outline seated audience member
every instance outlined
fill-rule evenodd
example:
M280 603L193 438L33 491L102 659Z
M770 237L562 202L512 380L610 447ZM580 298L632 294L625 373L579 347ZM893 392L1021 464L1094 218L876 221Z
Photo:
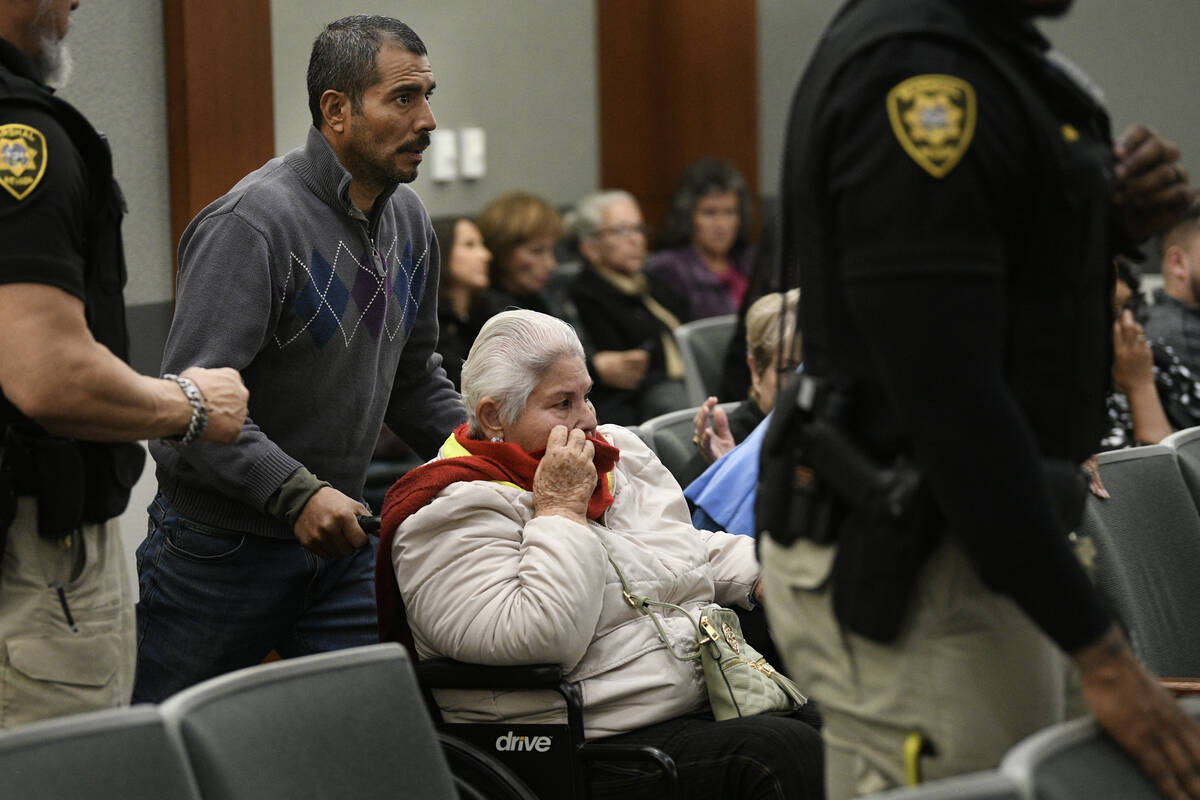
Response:
M714 602L749 608L758 590L754 544L749 538L692 528L678 484L638 437L616 425L599 426L588 396L591 385L579 339L563 321L530 311L509 311L485 322L463 369L463 392L470 419L445 442L438 459L410 473L387 494L377 572L381 637L409 642L420 659L443 657L486 665L561 664L569 679L581 683L586 736L616 743L650 745L662 749L679 764L682 795L689 798L819 798L822 794L822 748L816 729L794 717L758 716L716 722L711 719L699 662L675 657L695 651L695 625L676 610L659 609L665 644L653 621L627 604L614 563L619 564L635 593L695 610ZM563 703L550 692L439 691L436 696L448 721L560 723ZM655 771L641 765L599 763L589 773L593 797L656 798L661 791Z
M443 367L456 388L460 387L461 367L482 321L481 294L489 285L489 265L493 256L485 245L478 227L474 222L464 217L437 220L433 225L440 246L441 258L439 277L438 309L439 337L437 350L443 357Z
M1194 373L1182 363L1170 345L1146 335L1140 323L1142 308L1138 277L1133 267L1119 258L1113 296L1114 309L1112 387L1107 397L1107 407L1111 428L1101 443L1102 449L1109 450L1143 444L1157 443L1175 430L1200 425L1200 386Z
M731 164L714 158L704 158L693 163L681 177L667 213L658 243L659 250L650 257L645 271L678 288L687 300L688 308L684 321L735 313L741 305L749 284L751 249L749 243L750 203L744 179Z
M672 331L678 326L687 306L669 285L642 272L646 253L646 230L638 202L625 191L605 191L585 196L572 213L568 228L586 265L569 290L587 335L596 349L641 353L640 369L629 369L618 381L597 370L597 383L592 398L601 417L619 425L635 425L652 417L688 406L683 380L683 364Z
M556 266L554 246L562 234L563 226L559 214L548 202L537 196L522 192L511 192L496 198L482 212L479 223L486 245L493 254L491 287L484 295L483 319L512 307L523 308L549 314L564 320L575 328L584 347L589 372L606 386L634 388L646 373L649 357L644 350L633 348L623 350L597 349L590 340L574 302L563 288L555 289L552 280Z
M694 416L694 441L697 451L680 483L687 485L709 466L731 450L760 424L773 407L781 373L794 370L800 360L799 343L796 333L796 318L799 290L793 289L788 292L764 295L752 304L746 314L746 359L751 378L749 395L729 415L717 405L717 397L709 397ZM786 301L786 314L781 327L780 317ZM781 358L781 344L788 353Z
M1158 249L1162 266L1163 288L1154 291L1154 304L1149 307L1145 323L1146 336L1152 340L1160 340L1171 347L1182 362L1193 374L1200 375L1200 200L1196 200L1177 224L1158 239Z
M555 208L542 198L522 191L513 191L495 198L483 210L477 220L485 245L493 255L490 286L485 293L488 317L510 307L524 308L561 317L560 299L546 292L547 285L557 264L553 248L563 233L562 220Z

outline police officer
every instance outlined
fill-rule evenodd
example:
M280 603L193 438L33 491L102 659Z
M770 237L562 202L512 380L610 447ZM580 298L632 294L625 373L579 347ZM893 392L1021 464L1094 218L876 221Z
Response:
M246 413L247 392L235 370L189 368L176 377L156 379L138 375L125 363L127 340L121 291L126 277L119 228L123 207L106 142L72 106L56 97L47 85L67 64L63 44L77 0L5 0L0 3L0 301L0 453L0 539L4 544L0 581L0 728L40 718L130 702L135 654L133 604L117 522L143 466L144 452L134 441L149 437L176 437L182 447L195 438L227 443L237 439Z
M1145 127L1134 128L1114 146L1099 97L1079 70L1051 52L1030 18L1065 11L1071 0L849 0L828 28L795 93L782 184L783 264L798 264L807 373L790 439L768 437L763 477L769 484L781 448L812 471L787 471L804 517L760 511L768 615L792 675L823 704L829 797L835 800L912 781L995 767L1007 749L1030 732L1073 714L1081 676L1083 697L1103 727L1134 754L1169 797L1200 797L1200 731L1138 665L1072 549L1066 532L1079 520L1085 490L1076 466L1096 449L1103 429L1111 323L1108 310L1112 254L1161 228L1187 206L1187 187L1176 149ZM844 480L867 464L875 480ZM776 434L790 423L777 411Z

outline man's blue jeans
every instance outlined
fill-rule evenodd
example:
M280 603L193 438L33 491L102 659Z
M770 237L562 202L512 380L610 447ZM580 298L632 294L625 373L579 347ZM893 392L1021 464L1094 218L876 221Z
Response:
M283 540L218 529L181 518L160 494L149 506L148 536L137 550L140 596L137 606L138 657L133 702L160 702L179 690L219 674L258 663L274 648L284 658L378 642L373 570L378 537L370 536L370 545L346 557L325 561L301 546L296 539Z

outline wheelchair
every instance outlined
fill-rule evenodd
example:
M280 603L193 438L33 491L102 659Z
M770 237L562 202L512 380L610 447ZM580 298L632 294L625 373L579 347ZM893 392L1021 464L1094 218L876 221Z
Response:
M582 693L578 684L567 681L559 664L503 667L468 664L447 659L436 659L416 663L417 677L462 798L497 800L588 800L587 771L590 763L598 761L645 762L657 770L664 800L682 800L676 766L672 758L658 748L585 741L584 734ZM565 699L567 713L564 724L445 723L431 691L435 689L505 689L554 691Z

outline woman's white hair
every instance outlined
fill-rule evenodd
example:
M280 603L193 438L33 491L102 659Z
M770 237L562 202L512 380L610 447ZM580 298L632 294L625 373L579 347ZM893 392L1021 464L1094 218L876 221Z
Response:
M500 423L505 426L513 424L523 411L531 393L550 368L563 357L586 358L577 334L571 326L558 318L529 310L510 310L495 315L483 325L470 350L462 370L461 381L463 401L467 411L469 435L481 439L483 432L475 410L486 396L497 402Z
M627 202L637 206L638 202L632 194L623 190L606 190L589 194L582 198L571 212L566 215L564 222L567 238L573 241L595 236L597 230L602 226L604 212L607 208L620 202Z

